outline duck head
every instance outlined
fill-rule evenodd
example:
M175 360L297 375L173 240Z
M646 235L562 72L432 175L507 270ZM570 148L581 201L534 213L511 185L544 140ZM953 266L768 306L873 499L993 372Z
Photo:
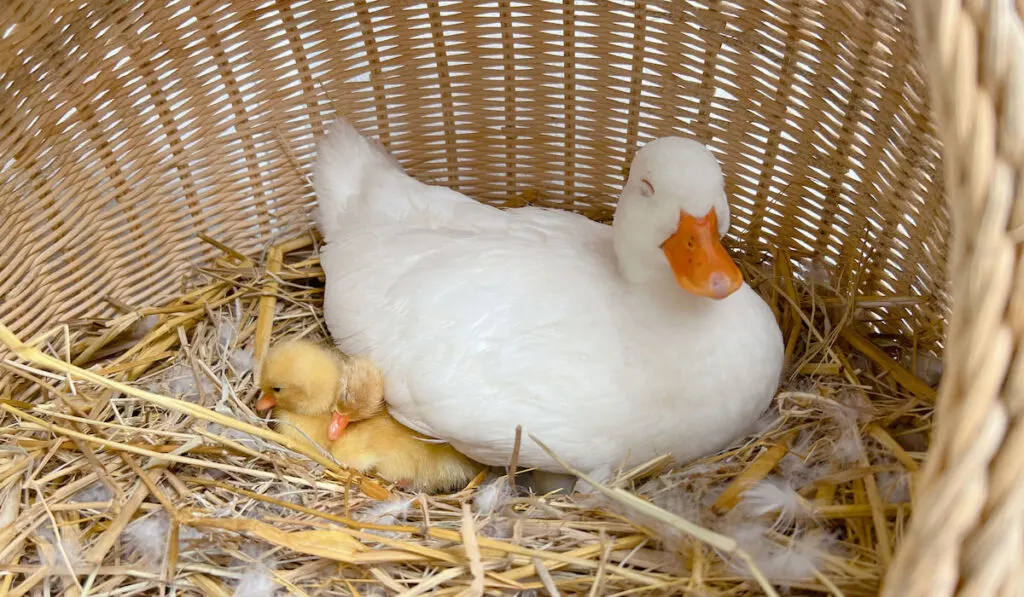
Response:
M724 299L743 285L743 275L720 241L730 228L730 213L720 166L709 150L698 141L677 137L665 137L647 143L636 153L616 211L613 225L615 247L622 275L636 285L674 278L679 287L690 294L717 300Z

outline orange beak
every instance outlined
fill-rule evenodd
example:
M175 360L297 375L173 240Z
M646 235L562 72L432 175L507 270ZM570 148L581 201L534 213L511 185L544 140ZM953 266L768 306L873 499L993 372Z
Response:
M685 213L681 213L677 231L661 246L680 286L685 290L696 295L719 300L728 296L740 288L743 282L742 274L721 243L718 231L716 214L714 208L701 218L697 218Z
M333 412L328 430L328 436L329 440L334 441L338 439L342 434L342 433L349 423L349 420L347 416L337 412Z
M257 411L264 411L273 407L277 404L274 399L266 394L262 394L254 406Z

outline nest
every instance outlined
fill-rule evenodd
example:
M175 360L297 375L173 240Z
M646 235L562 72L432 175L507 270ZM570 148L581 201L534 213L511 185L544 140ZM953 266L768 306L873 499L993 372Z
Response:
M251 409L257 394L253 372L273 338L328 336L320 315L324 278L318 262L316 233L310 233L248 256L207 237L224 255L182 282L181 293L153 305L118 305L124 314L113 319L69 322L23 344L0 325L0 339L21 357L3 362L1 409L6 457L0 475L0 561L6 562L1 594L125 595L169 590L216 595L324 594L721 595L774 594L876 595L912 511L915 473L928 446L937 362L935 334L883 339L869 332L892 313L918 304L917 297L858 296L856 275L831 276L785 252L743 263L747 279L772 304L787 340L787 374L774 403L749 436L729 449L694 463L675 464L664 457L631 470L588 471L572 494L534 495L494 472L452 495L411 494L366 475L343 470L323 453L310 453L274 431Z

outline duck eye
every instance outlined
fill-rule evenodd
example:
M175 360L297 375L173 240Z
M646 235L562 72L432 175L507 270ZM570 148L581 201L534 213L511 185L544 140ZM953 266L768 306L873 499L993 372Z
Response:
M279 387L273 387L271 388L273 392L277 393L281 391L281 388Z
M646 197L651 197L654 193L654 189L652 184L645 178L641 180L641 194Z

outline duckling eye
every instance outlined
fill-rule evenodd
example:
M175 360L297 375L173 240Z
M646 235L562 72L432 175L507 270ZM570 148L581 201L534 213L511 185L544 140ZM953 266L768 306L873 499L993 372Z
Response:
M277 393L281 391L281 388L279 387L273 387L271 388L273 392Z
M654 193L654 189L652 184L645 178L641 180L641 194L646 197L651 197Z

